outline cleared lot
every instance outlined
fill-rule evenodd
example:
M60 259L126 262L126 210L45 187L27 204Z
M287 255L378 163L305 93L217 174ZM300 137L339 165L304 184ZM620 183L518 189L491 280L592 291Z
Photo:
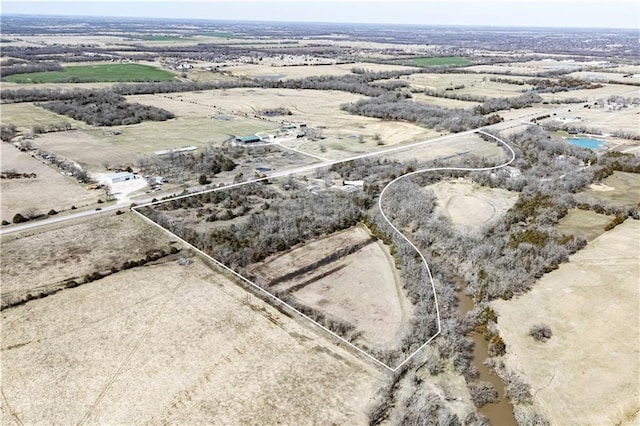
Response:
M118 424L162 423L271 424L324 424L365 423L364 411L378 373L366 363L305 326L300 325L257 299L248 298L244 291L196 259L190 266L180 266L174 262L134 269L2 312L2 382L3 400L0 420L2 424L26 423L73 424L84 422Z
M220 70L227 72L235 76L245 76L255 78L290 79L295 79L304 78L312 76L328 76L326 75L338 76L352 74L351 70L354 68L359 68L374 72L401 70L411 69L413 67L370 63L352 63L348 64L322 65L274 66L251 64L236 65L221 67ZM281 62L281 65L287 65L286 62Z
M613 218L609 216L585 210L571 209L566 216L562 218L556 226L556 230L564 234L579 236L591 241L605 232L604 228Z
M531 85L521 85L490 81L496 75L482 74L415 74L400 78L409 82L412 87L419 89L426 89L449 92L453 94L466 94L479 96L496 97L513 97L522 95L523 91L531 89ZM505 76L500 76L500 78L511 79L511 77ZM522 78L514 77L513 80L522 80Z
M552 424L637 424L640 407L640 353L640 296L638 282L640 272L640 221L628 220L621 225L595 239L583 250L572 256L569 263L546 275L528 293L510 301L496 301L492 304L498 314L498 323L507 348L507 364L517 371L522 371L532 387L535 403L547 416ZM554 335L545 343L537 342L527 334L531 326L540 323L548 324Z

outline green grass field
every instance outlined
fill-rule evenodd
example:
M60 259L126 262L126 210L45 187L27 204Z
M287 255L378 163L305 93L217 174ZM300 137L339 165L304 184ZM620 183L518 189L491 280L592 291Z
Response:
M415 58L411 59L410 64L423 67L431 66L454 65L468 65L472 63L465 58L459 57L422 57L420 58Z
M175 75L167 71L152 66L137 64L103 64L99 65L70 66L61 71L55 71L21 74L17 74L6 77L4 81L19 83L64 83L97 82L131 82L154 81L168 81L173 79Z

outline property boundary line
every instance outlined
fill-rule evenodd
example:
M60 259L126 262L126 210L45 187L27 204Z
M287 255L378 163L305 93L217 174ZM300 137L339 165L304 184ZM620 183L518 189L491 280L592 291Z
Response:
M414 357L436 337L441 333L441 324L440 313L432 274L428 264L421 252L389 219L382 208L382 201L385 191L396 182L402 179L414 175L434 171L490 171L506 167L515 160L515 151L503 140L478 128L470 131L449 135L412 145L413 147L435 142L447 138L475 133L481 133L494 139L506 147L511 152L511 158L499 165L481 168L443 167L423 169L407 173L396 178L387 184L381 192L378 201L378 207L383 217L393 230L403 238L419 255L427 270L436 308L438 331L404 360L395 367L391 367L311 318L307 315L230 268L164 227L142 214L137 209L215 191L227 190L243 185L259 182L276 177L281 177L312 170L357 159L382 155L393 150L381 151L367 154L353 158L325 163L318 165L313 165L269 175L266 177L232 184L226 186L178 196L172 198L131 207L131 210L147 222L159 228L192 249L199 254L239 279L270 299L294 312L375 363L375 364L395 373ZM412 148L405 146L392 151Z

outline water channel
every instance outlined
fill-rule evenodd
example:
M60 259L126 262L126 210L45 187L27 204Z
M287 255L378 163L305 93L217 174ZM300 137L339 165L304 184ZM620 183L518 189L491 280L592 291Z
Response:
M479 372L478 380L491 383L498 392L498 401L494 403L489 403L478 409L480 413L487 417L493 426L515 426L516 422L513 413L513 408L508 398L505 397L505 393L504 384L499 376L492 372L484 363L485 360L488 356L488 342L484 339L482 334L474 331L468 337L472 339L474 343L473 357L472 362ZM462 316L474 308L473 300L462 289L457 292L459 303L458 308Z

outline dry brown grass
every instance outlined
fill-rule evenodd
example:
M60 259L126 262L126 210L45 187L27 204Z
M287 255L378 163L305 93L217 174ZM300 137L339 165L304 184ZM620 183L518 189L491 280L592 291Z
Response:
M564 234L570 235L579 236L591 241L605 232L604 228L613 218L609 216L585 210L571 209L566 216L562 218L556 226L556 230Z
M355 326L356 330L363 333L363 340L370 345L381 347L397 343L406 329L409 305L402 290L389 249L378 240L361 248L357 251L306 273L294 276L273 286L273 291L286 291L298 301L332 317L340 319ZM282 254L268 258L251 268L252 272L262 280L270 282L301 269L333 254L340 249L367 242L371 237L364 227L356 227L309 243Z
M164 249L168 252L170 238L156 228L150 227L138 217L130 213L122 215L111 214L83 220L68 224L53 225L38 232L26 231L2 237L2 255L0 259L2 270L2 287L1 294L3 299L18 299L28 293L49 288L70 279L80 279L88 273L109 271L112 266L121 267L124 262L144 258L147 251L153 249Z
M500 333L507 345L507 363L511 368L523 372L532 389L535 405L547 415L552 424L637 424L640 407L640 358L638 354L640 330L640 296L638 282L640 274L640 221L628 220L621 225L595 239L584 249L571 257L570 262L543 277L530 292L511 301L497 301L492 304L498 314ZM536 342L528 334L529 328L536 323L548 324L554 336L545 343Z
M56 169L34 158L28 152L21 152L10 144L3 142L0 146L1 158L0 162L2 171L14 170L19 173L35 173L37 178L19 179L2 179L0 183L1 199L0 220L12 221L13 216L18 213L24 214L28 209L34 209L40 213L45 214L52 209L59 211L70 209L72 205L79 207L95 203L102 193L88 190L73 178L64 176Z
M462 232L477 232L483 228L496 224L501 218L517 201L518 194L504 189L483 187L466 180L444 181L428 187L433 190L438 201L436 211L448 217L456 228Z
M83 422L121 424L141 423L292 424L324 424L365 423L364 411L379 373L364 361L339 347L314 330L291 319L255 298L247 298L247 293L197 259L189 266L179 266L174 262L130 270L2 312L2 387L4 399L0 419L4 425L19 421L26 424L45 423L75 424Z

